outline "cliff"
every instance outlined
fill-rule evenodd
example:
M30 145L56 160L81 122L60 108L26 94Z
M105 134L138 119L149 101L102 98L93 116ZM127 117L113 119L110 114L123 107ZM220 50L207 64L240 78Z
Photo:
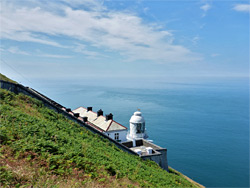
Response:
M75 122L70 120L62 114L60 114L46 107L42 101L35 99L23 94L16 94L8 90L1 89L0 95L1 99L1 115L0 138L1 147L0 162L0 185L4 187L28 186L39 187L141 187L197 187L199 185L189 181L179 173L171 169L169 173L162 169L155 163L151 161L144 161L137 156L129 154L120 149L106 138L92 132Z

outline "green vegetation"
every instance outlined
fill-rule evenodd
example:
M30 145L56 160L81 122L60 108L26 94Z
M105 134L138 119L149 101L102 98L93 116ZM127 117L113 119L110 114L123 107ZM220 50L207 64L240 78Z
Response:
M0 80L7 81L13 83L18 83L14 81L4 75L0 73Z
M1 143L0 156L0 187L104 187L196 187L196 185L190 182L177 173L168 173L160 168L157 164L151 161L144 161L137 156L134 156L122 151L105 139L89 131L59 114L45 107L42 102L21 94L17 95L9 91L1 89L0 92L1 108L0 143Z

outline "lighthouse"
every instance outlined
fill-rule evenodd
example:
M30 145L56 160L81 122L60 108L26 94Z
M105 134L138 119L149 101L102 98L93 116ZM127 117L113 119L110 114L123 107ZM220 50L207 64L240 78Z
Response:
M145 126L145 122L144 117L143 117L141 112L139 111L137 111L131 116L130 121L130 129L128 133L127 138L129 140L134 141L138 139L144 139L148 138L148 136L146 132Z

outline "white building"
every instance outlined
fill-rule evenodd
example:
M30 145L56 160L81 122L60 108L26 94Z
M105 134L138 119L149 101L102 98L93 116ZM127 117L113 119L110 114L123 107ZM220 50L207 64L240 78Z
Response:
M127 128L124 126L113 120L113 116L111 113L107 115L104 118L103 113L104 112L100 109L97 113L92 111L92 107L86 107L88 108L80 107L72 111L75 113L79 113L80 118L86 123L93 127L101 132L102 132L111 138L118 141L119 142L123 142L127 140L126 138L127 134Z
M133 141L140 139L144 139L148 138L148 136L146 132L145 123L144 117L143 117L141 112L139 111L135 111L130 120L130 129L127 135L127 139Z
M113 114L108 114L105 116L103 116L103 111L101 110L97 111L97 113L92 111L92 107L83 108L85 107L80 107L72 111L69 109L64 109L76 117L84 122L89 125L113 139L119 142L130 149L136 153L142 158L146 160L151 160L156 162L160 166L164 169L168 171L167 154L167 149L156 145L151 142L153 141L145 140L148 137L146 131L145 125L145 121L140 111L135 111L130 120L130 130L131 131L127 132L127 128L113 120Z

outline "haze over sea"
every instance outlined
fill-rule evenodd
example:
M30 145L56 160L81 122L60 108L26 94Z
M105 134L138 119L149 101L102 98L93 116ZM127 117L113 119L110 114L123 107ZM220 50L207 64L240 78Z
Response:
M219 81L215 79L214 81L198 81L187 84L183 82L175 83L159 82L152 84L149 80L145 81L141 80L131 80L131 82L122 82L111 85L104 81L98 85L86 84L83 79L81 84L72 82L41 89L50 97L65 106L74 109L80 106L93 106L94 112L100 109L104 109L104 114L113 113L114 119L125 126L129 127L129 120L134 111L139 108L143 114L146 120L146 127L150 138L157 144L168 149L168 163L172 167L198 182L208 187L249 187L249 83L248 79L227 80Z

